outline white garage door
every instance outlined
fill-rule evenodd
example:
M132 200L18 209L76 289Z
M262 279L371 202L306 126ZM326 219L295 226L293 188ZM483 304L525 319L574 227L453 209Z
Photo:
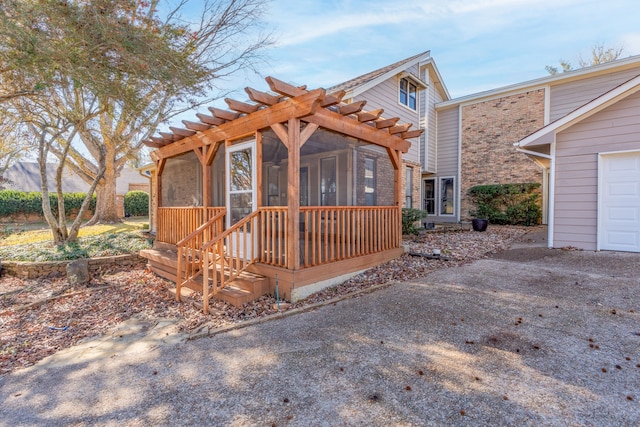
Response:
M600 167L600 199L599 213L600 217L598 238L600 250L610 250L636 252L640 252L640 152L604 155L601 156Z

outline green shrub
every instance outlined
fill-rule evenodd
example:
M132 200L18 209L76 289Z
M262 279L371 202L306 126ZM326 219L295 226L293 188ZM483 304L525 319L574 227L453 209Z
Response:
M427 217L427 212L422 210L410 208L402 208L402 231L404 235L417 234L419 229L415 223L421 219Z
M25 192L13 190L0 190L0 217L15 215L27 215L34 214L42 216L42 194L39 192ZM79 210L84 199L87 193L63 193L66 214L67 218ZM49 193L49 200L53 214L57 215L57 193ZM93 195L89 208L92 212L95 209L96 197L97 196Z
M505 184L483 185L476 186L469 189L468 194L477 209L470 211L473 217L487 219L494 224L527 225L525 226L538 225L541 221L541 210L539 204L540 196L539 183L519 183L517 184Z
M125 195L124 200L124 211L126 216L148 216L149 212L149 196L146 192L142 191L130 191Z

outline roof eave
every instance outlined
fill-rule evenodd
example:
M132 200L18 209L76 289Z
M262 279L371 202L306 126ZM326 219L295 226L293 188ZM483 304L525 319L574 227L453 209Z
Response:
M570 80L580 78L590 74L597 74L610 71L613 69L624 69L634 65L640 66L640 55L635 55L627 58L563 73L539 78L476 93L448 100L437 104L436 110L445 109L472 101L476 102L481 99L485 98L494 97L500 94L521 91L550 84L564 80Z

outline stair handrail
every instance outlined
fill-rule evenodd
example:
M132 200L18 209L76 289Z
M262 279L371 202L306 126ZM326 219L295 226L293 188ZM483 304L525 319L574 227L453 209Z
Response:
M219 224L221 230L223 225L223 219L226 213L225 208L223 210L198 227L188 235L176 243L178 252L177 255L176 294L176 299L180 302L180 295L181 287L189 280L201 274L202 270L202 256L199 256L197 268L194 268L195 262L187 263L186 259L189 254L184 251L190 246L192 258L196 253L201 251L201 247L204 243L204 236L207 231ZM200 236L201 245L195 244ZM183 280L183 271L185 276Z
M209 298L209 270L212 269L212 277L213 284L212 295L214 295L220 290L246 270L247 267L255 262L259 257L254 247L254 236L250 240L250 247L251 259L241 259L240 254L236 254L230 253L231 249L225 247L224 242L232 233L237 232L251 222L260 215L260 210L256 210L228 228L203 245L201 249L202 256L203 292L203 311L208 314ZM221 272L220 277L221 282L218 287L218 268ZM210 249L215 246L211 258L208 254ZM228 270L228 277L225 278L225 265ZM252 233L257 233L255 222ZM247 247L246 234L245 236L245 256Z

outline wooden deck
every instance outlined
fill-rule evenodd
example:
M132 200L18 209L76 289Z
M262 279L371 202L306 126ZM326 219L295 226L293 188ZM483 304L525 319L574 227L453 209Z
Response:
M176 223L171 232L163 235L169 242L162 242L159 236L153 250L142 251L141 255L148 259L151 270L177 284L176 294L179 299L182 285L203 292L203 308L207 311L209 297L222 299L238 306L268 293L275 294L276 282L281 294L288 298L308 294L299 288L331 284L333 279L372 267L401 255L400 213L396 207L303 207L296 226L299 230L299 264L292 266L288 257L292 252L288 246L291 227L287 227L288 215L286 207L266 207L260 208L225 231L223 219L225 213L223 209L211 210L209 220L199 225L196 218L202 217L203 208L174 208L159 210L163 223ZM185 237L176 241L177 233L185 233Z

